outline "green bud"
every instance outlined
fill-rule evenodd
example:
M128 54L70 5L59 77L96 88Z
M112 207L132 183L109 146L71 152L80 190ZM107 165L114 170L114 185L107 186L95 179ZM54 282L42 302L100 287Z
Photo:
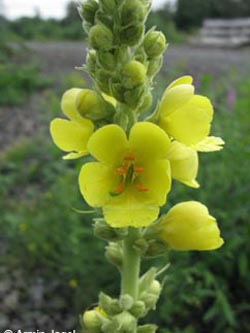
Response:
M128 229L126 228L113 228L108 225L104 219L100 218L99 219L95 219L94 230L95 235L100 238L105 240L112 241L116 241L121 240L125 237L126 237L128 233Z
M132 60L124 66L122 74L123 74L123 80L122 82L124 86L125 87L129 89L136 87L140 85L144 84L146 77L146 73L147 71L144 65L137 61L133 60Z
M145 303L141 301L136 301L130 310L130 314L131 312L136 318L140 318L145 316L146 312L146 310Z
M154 281L157 270L155 267L151 267L147 272L143 274L139 281L139 293L141 293L147 289L152 283Z
M149 58L157 57L161 55L164 51L166 47L166 41L165 37L163 33L158 31L149 31L146 35L143 43L145 51Z
M101 332L101 328L103 323L101 319L101 317L95 309L91 310L84 312L83 317L83 323L87 329L94 333L98 333Z
M113 35L111 30L109 29L104 25L100 23L98 23L90 29L89 34L89 44L92 48L97 50L108 51L112 49L113 47Z
M142 100L141 100L144 93L144 85L143 85L131 90L126 91L124 95L124 99L126 103L130 108L135 109L140 106Z
M96 13L95 20L96 23L98 23L102 24L108 28L112 31L113 27L113 21L112 17L108 15L104 12L102 10L98 10Z
M99 296L99 302L100 306L107 315L113 316L121 312L121 311L118 300L116 299L114 299L107 295L102 292L101 292Z
M105 101L102 96L99 95L99 94L92 90L87 89L83 89L80 93L78 93L76 100L76 107L80 115L84 117L88 118L94 121L100 120L108 117L112 117L115 111L113 105Z
M137 331L137 333L156 333L158 327L155 325L151 324L147 324L147 325L138 326Z
M119 111L114 115L113 119L113 123L118 125L124 129L126 131L128 127L129 122L129 118L127 114L123 112Z
M147 72L147 76L151 78L158 73L162 66L163 61L163 57L161 56L159 56L159 57L151 59L149 62Z
M119 323L116 321L112 320L107 322L102 326L102 332L105 333L118 333L119 331Z
M121 295L119 302L119 304L121 308L121 309L125 310L129 310L133 305L134 301L133 297L129 296L131 295L126 294L125 295Z
M144 32L144 25L142 24L134 24L136 25L132 25L126 28L123 28L120 35L120 39L122 44L129 46L134 46L138 44L140 42Z
M136 319L133 315L126 311L125 311L115 316L114 320L119 324L119 330L116 332L133 333L134 333L137 325L137 323Z
M104 10L105 11L111 14L113 14L113 13L116 9L116 2L113 0L99 0L101 5Z
M156 295L159 296L161 292L161 285L159 281L155 280L151 283L151 284L148 290L148 292Z
M147 111L148 109L152 104L152 94L149 92L144 98L143 104L140 107L137 111L140 115L141 114Z
M89 50L87 54L86 60L86 64L88 72L91 76L93 76L96 70L96 51L94 50Z
M147 310L155 309L155 307L159 297L159 295L152 294L145 292L143 292L140 296L140 300L145 303L145 306Z
M119 268L123 267L122 266L123 260L123 254L121 246L116 242L110 242L106 249L105 255L108 260L114 265Z
M144 22L146 13L145 7L143 5L139 0L132 0L134 1L129 0L125 0L121 11L121 25L125 27L127 27L131 25Z
M134 59L140 62L141 63L146 64L147 62L147 56L144 50L144 48L140 47L136 49Z
M98 68L96 71L95 76L95 80L100 90L105 93L112 96L112 94L110 90L110 84L111 78L110 73L102 69Z
M100 51L97 55L98 61L100 66L104 68L106 70L110 71L114 71L116 68L116 60L114 55L110 52Z
M114 98L118 101L122 103L124 102L124 88L121 83L112 82L111 89L112 89L112 93L110 95L114 96Z
M167 244L160 240L156 239L152 239L148 241L148 247L146 252L145 253L145 257L155 257L164 254L169 250L169 246Z
M97 2L94 0L83 0L85 1L81 2L78 8L79 13L82 19L93 25L95 21L95 14L99 7Z

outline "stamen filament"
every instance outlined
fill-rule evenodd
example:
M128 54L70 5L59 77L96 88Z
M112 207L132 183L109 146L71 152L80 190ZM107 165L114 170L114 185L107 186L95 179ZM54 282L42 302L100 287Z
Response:
M148 192L148 189L147 188L142 186L142 184L138 183L136 183L135 186L139 192Z

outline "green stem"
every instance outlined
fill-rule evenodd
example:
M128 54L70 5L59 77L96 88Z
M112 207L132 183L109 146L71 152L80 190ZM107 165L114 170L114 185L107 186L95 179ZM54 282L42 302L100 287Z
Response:
M134 243L139 237L140 233L140 229L130 227L128 235L123 242L124 257L123 258L123 265L121 273L122 275L122 286L121 290L122 294L128 294L136 300L138 297L139 278L140 268L140 256L134 247Z

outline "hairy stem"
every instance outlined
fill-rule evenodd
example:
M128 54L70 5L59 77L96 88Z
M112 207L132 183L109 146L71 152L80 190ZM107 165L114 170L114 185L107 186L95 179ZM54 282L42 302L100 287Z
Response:
M135 241L139 237L140 233L140 229L130 227L128 235L124 241L123 246L124 251L123 266L121 273L122 275L122 283L121 290L122 294L128 294L136 300L138 298L138 294L140 266L140 256L136 250L133 246Z

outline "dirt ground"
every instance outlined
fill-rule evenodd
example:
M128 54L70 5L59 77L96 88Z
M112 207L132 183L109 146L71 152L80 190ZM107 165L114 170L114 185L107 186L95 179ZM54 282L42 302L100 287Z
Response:
M204 73L209 73L216 77L226 75L232 71L240 75L245 72L249 72L250 66L250 48L233 50L229 49L199 48L187 45L175 46L170 45L165 55L163 70L166 72L179 68L183 69L183 74L190 74L195 77ZM85 62L86 52L86 47L84 43L78 42L31 42L27 44L35 58L37 63L41 66L43 74L51 76L58 82L65 76L73 71L75 67L80 66ZM36 133L40 125L39 118L37 114L37 107L43 96L41 93L41 96L37 95L30 97L26 104L21 107L0 107L0 151L2 151L17 141L24 137L29 137Z

